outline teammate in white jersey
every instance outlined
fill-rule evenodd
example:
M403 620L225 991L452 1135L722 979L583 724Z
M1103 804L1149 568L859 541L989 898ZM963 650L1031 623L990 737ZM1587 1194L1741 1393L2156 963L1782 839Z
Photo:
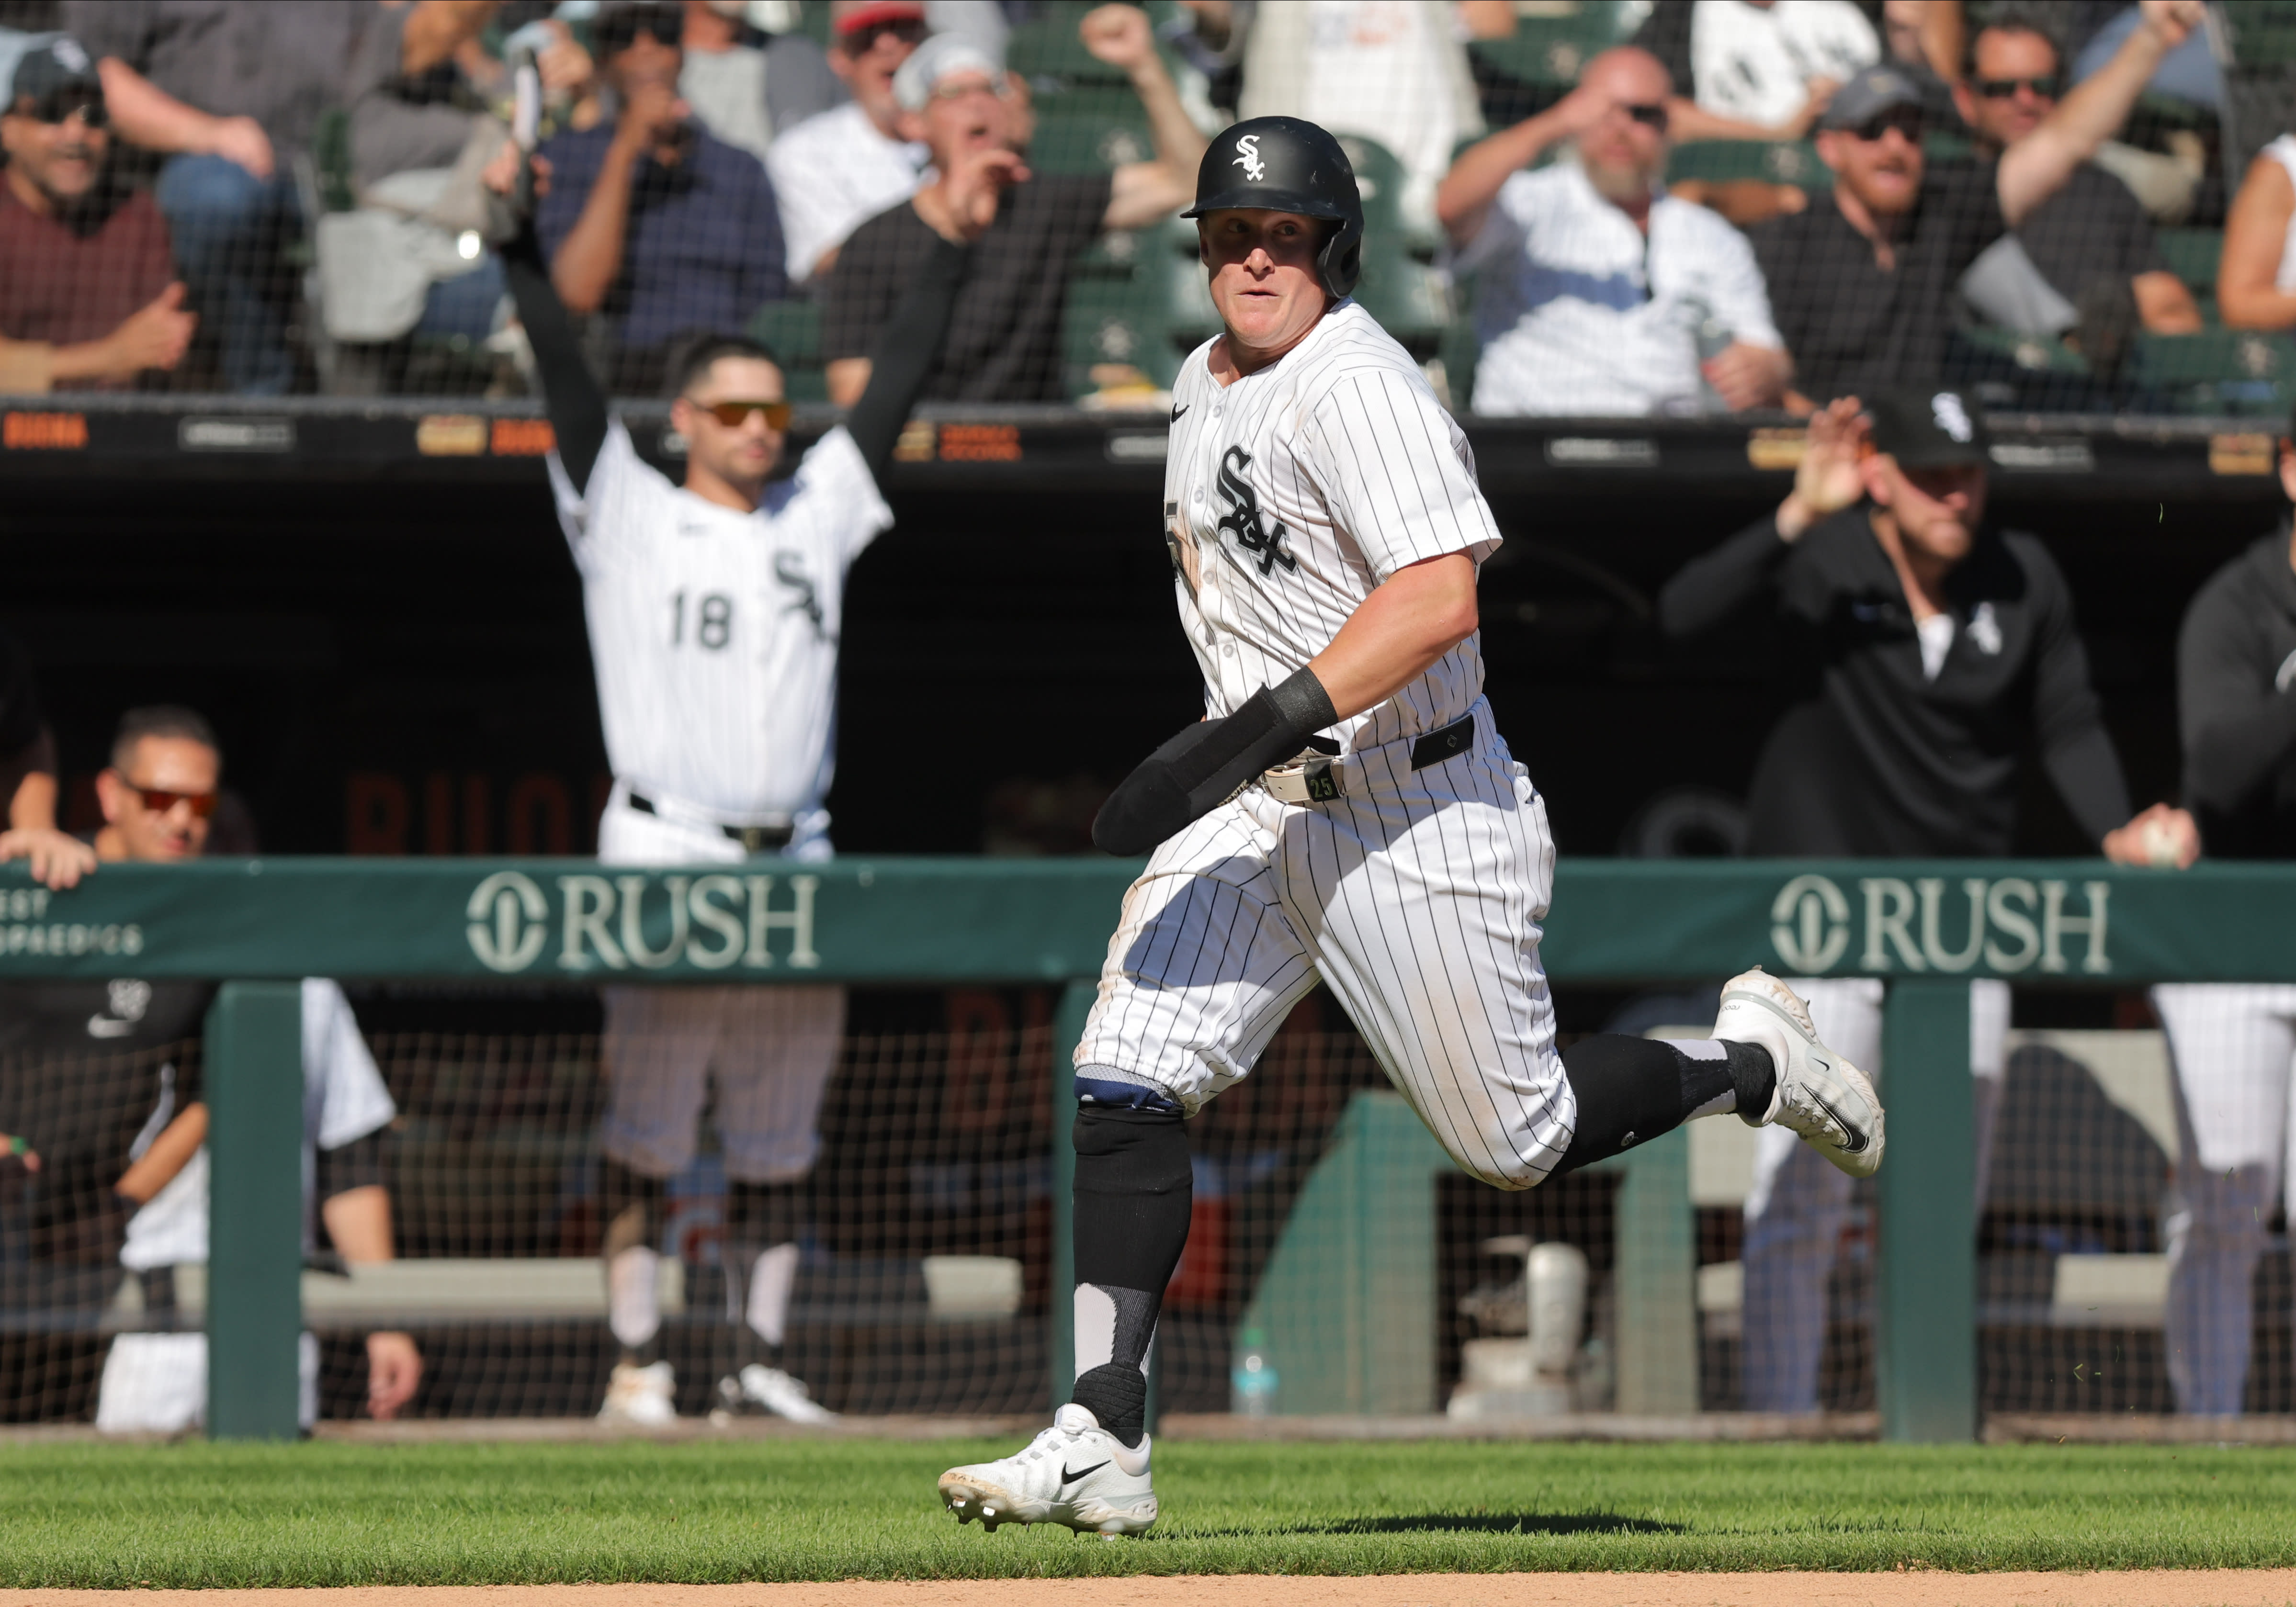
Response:
M575 334L529 231L505 253L511 286L535 351L557 444L549 465L561 517L582 576L606 748L616 780L599 826L599 857L612 864L684 865L766 855L818 860L830 853L827 815L843 583L851 562L893 521L878 485L898 435L938 357L972 243L994 218L1001 188L1028 176L1018 156L989 150L969 160L931 221L943 242L886 331L867 393L784 480L774 480L791 414L775 355L743 336L708 336L674 366L671 422L689 445L682 488L644 463L581 361ZM713 1080L726 1177L726 1236L729 1316L736 1313L734 1370L718 1382L717 1406L818 1422L829 1415L780 1365L824 1087L844 1021L844 990L832 986L606 988L603 1062L611 1086L603 1123L601 1191L611 1328L621 1347L601 1417L651 1424L674 1417L674 1371L659 1355L659 1213L666 1183L693 1158L697 1119Z
M1799 999L1758 970L1727 983L1712 1041L1676 1044L1596 1036L1559 1054L1538 947L1554 857L1541 799L1494 728L1476 636L1476 568L1500 542L1464 439L1409 357L1349 296L1358 272L1364 224L1356 181L1337 141L1311 123L1265 117L1227 129L1202 160L1193 217L1224 332L1191 356L1175 389L1164 512L1182 622L1205 676L1207 717L1160 747L1110 799L1094 829L1103 849L1153 856L1128 894L1076 1063L1075 1388L1051 1427L1017 1455L945 1473L939 1494L960 1521L1053 1522L1107 1533L1138 1533L1156 1519L1144 1416L1147 1361L1161 1298L1186 1241L1192 1200L1184 1119L1248 1072L1293 1004L1320 980L1341 1000L1391 1079L1462 1168L1495 1186L1520 1190L1657 1136L1693 1116L1734 1110L1753 1125L1783 1122L1853 1176L1871 1174L1883 1152L1882 1113L1866 1076L1821 1045Z

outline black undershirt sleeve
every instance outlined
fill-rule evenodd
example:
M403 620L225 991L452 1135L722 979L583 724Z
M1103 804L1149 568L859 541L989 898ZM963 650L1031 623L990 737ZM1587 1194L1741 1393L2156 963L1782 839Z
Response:
M329 1199L358 1188L387 1186L386 1146L390 1130L388 1125L331 1150L320 1150L316 1156L316 1191L320 1199Z
M2127 822L2133 814L2122 767L2104 729L2063 578L2044 557L2038 563L2028 558L2027 568L2042 615L2038 622L2034 689L2033 718L2042 765L2078 824L2094 843Z
M506 279L532 350L560 460L578 494L583 493L606 438L609 418L606 398L584 361L571 317L554 288L530 219L503 251Z
M938 363L947 332L955 299L971 259L971 249L937 236L932 251L874 344L869 382L848 416L847 427L872 475L882 486L884 468L915 403Z
M1680 570L1659 593L1657 613L1662 633L1671 639L1690 637L1720 624L1741 607L1770 591L1792 547L1780 537L1774 513L1754 523Z
M2296 749L2296 694L2259 690L2251 629L2232 605L2233 592L2213 584L2196 597L2181 628L2178 647L2178 699L2185 755L2185 806L2228 815L2239 811Z

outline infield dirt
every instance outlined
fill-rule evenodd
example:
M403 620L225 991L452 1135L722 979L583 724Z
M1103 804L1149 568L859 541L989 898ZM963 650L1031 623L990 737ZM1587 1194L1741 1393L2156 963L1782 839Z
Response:
M1436 1574L1332 1577L1209 1576L1101 1578L1071 1579L709 1585L586 1585L160 1591L0 1590L0 1607L1062 1607L1085 1601L1099 1607L2284 1607L2296 1603L2296 1570L1954 1573L1929 1570L1882 1573Z

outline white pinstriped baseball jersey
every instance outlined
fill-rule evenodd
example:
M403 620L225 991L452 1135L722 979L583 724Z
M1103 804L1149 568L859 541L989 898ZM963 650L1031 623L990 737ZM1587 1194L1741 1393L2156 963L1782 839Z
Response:
M849 565L893 519L852 439L839 427L808 451L793 478L771 484L757 512L744 515L686 492L639 458L624 425L612 422L583 496L577 496L555 454L548 462L562 521L583 582L606 749L615 775L643 793L661 795L742 824L783 821L817 809L831 780L841 594Z
M1471 447L1408 355L1354 301L1341 301L1283 359L1223 388L1209 369L1210 341L1189 357L1175 386L1164 510L1183 623L1205 678L1209 711L1225 717L1265 685L1282 681L1323 651L1357 607L1394 572L1416 562L1465 550L1480 564L1502 539L1476 485ZM1432 731L1463 717L1480 697L1483 676L1478 636L1468 637L1391 700L1336 726L1349 751Z

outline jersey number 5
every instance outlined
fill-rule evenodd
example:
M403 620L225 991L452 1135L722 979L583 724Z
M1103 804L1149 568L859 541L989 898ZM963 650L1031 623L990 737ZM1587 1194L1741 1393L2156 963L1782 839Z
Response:
M702 648L712 651L723 650L730 641L733 600L725 594L712 593L700 596L692 635ZM673 594L670 644L675 647L684 645L687 631L687 593L683 589Z

